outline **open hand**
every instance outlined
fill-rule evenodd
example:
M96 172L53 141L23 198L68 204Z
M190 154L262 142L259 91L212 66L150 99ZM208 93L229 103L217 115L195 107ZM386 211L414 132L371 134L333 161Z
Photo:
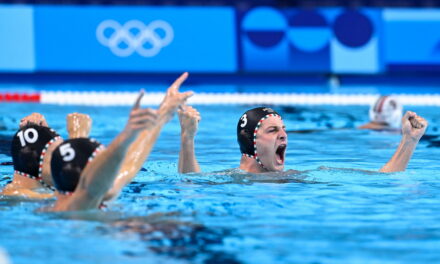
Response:
M200 114L196 109L190 106L183 105L177 112L178 112L179 119L181 127L181 132L182 136L189 137L194 137L196 133L198 128L198 124L201 119Z
M21 128L25 126L30 124L34 124L42 126L48 127L48 125L43 115L39 113L33 113L21 119L20 122L19 127Z
M425 132L428 125L428 122L423 118L419 116L415 113L410 111L407 111L403 117L402 120L402 134L405 136L410 137L411 140L418 141L422 137Z

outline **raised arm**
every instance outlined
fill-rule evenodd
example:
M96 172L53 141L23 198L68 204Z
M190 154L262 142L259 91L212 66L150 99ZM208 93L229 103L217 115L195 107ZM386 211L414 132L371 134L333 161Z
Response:
M402 119L402 138L400 143L396 151L392 157L380 170L380 172L396 172L405 170L418 143L420 139L423 135L428 125L427 121L423 118L416 115L416 113L408 111Z
M181 128L181 142L179 155L178 172L183 173L200 172L200 168L197 160L195 154L194 139L198 128L198 124L201 119L200 114L197 110L190 106L182 106L182 108L178 110L178 112Z
M150 109L140 109L139 107L143 92L141 92L134 106L131 111L129 119L124 129L111 143L107 148L96 156L93 161L88 163L81 175L80 180L72 196L70 196L68 210L80 210L96 208L100 205L105 195L111 187L120 170L121 165L126 155L131 143L135 140L141 131L146 130L150 130L156 125L157 119L157 111Z
M189 97L192 96L193 92L188 92L180 93L179 88L188 77L188 73L183 73L168 89L158 111L158 118L155 126L151 129L142 131L136 139L130 146L128 153L124 160L119 173L111 189L104 198L104 200L110 200L116 198L123 187L133 179L139 171L151 152L152 149L160 134L162 128L172 117L180 105L184 104Z

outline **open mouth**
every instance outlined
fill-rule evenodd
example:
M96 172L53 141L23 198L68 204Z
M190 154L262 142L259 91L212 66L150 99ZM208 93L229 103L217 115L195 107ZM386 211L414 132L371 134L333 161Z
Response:
M277 163L281 165L284 164L285 153L286 149L286 145L284 144L280 145L279 145L276 151L276 159Z

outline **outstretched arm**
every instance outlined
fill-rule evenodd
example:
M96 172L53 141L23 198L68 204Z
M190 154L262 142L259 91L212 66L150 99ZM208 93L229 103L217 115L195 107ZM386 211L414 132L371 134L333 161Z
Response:
M190 106L183 106L178 112L181 128L181 143L179 157L178 172L183 173L200 172L200 168L197 160L195 155L194 144L194 140L198 127L198 123L201 119L200 114L197 110Z
M120 169L122 163L131 144L136 138L140 132L146 129L151 130L155 125L157 121L157 114L155 110L149 109L140 109L139 107L143 92L141 92L130 114L129 119L125 128L111 143L108 148L97 155L93 161L87 164L84 170L81 174L80 180L73 194L68 201L68 210L80 210L98 208L103 198L112 185Z
M420 139L423 135L428 125L427 121L423 118L416 115L416 113L408 111L402 119L402 138L400 143L396 151L392 157L380 170L380 172L392 172L403 171L405 170L418 143Z
M116 198L123 187L133 179L139 171L151 152L152 149L160 134L162 127L171 119L177 108L186 102L185 101L194 93L190 92L179 93L179 89L182 84L188 77L188 73L185 72L169 87L158 111L158 118L155 126L150 130L146 130L140 133L136 140L131 145L122 165L119 173L111 189L104 198L104 200L110 200Z

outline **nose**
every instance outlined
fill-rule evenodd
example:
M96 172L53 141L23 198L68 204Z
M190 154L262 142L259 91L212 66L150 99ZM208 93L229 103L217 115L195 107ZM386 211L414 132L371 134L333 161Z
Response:
M278 138L281 140L287 140L287 134L284 129L281 129L278 135Z

